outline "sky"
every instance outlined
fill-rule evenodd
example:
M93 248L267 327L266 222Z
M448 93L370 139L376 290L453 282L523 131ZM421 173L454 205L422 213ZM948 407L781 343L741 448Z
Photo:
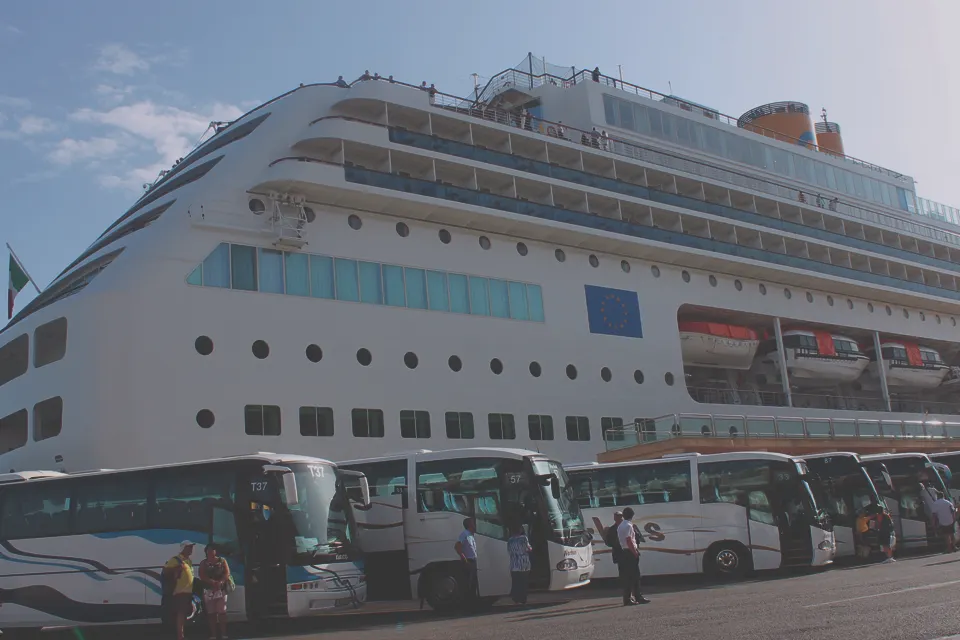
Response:
M736 116L753 107L773 101L798 100L841 125L847 154L915 177L918 195L960 208L957 152L960 147L960 58L955 30L960 18L958 0L723 0L629 0L610 2L421 0L331 3L320 0L171 0L150 4L120 0L71 3L54 0L0 2L0 243L9 243L42 289L133 203L159 172L190 151L213 120L230 120L263 102L302 83L355 79L366 69L412 83L429 82L448 94L469 95L475 72L484 80L522 61L528 51L552 64L600 69L643 87L674 94ZM19 308L34 295L26 290L17 299Z

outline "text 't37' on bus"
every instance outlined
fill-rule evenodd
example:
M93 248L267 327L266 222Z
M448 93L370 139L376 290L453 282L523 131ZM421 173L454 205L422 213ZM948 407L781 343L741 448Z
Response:
M68 475L55 472L12 473L0 476L0 590L0 629L35 629L48 626L155 623L161 621L161 566L179 551L179 543L185 539L199 544L192 561L200 562L204 544L214 543L228 563L237 587L228 600L228 619L237 620L282 616L300 617L360 603L365 599L365 584L354 524L343 483L346 476L357 477L356 473L339 471L332 462L299 456L260 454L206 461L113 471L99 471ZM360 492L369 495L365 479L359 477ZM200 580L195 580L195 595L200 595ZM202 598L193 598L199 613Z
M477 566L480 597L488 603L510 592L511 578L507 542L510 527L522 523L532 545L530 587L536 589L562 590L588 584L594 569L589 535L561 464L532 451L491 448L474 448L434 452L424 451L339 463L341 467L363 473L369 479L372 495L369 509L356 508L370 599L423 598L436 610L448 610L465 604L466 571L454 548L467 516L476 520Z
M902 549L922 549L936 545L938 539L933 525L930 507L935 500L935 491L941 491L946 497L951 494L931 459L924 453L898 453L867 455L860 457L892 516L898 547Z
M705 455L681 453L650 461L566 466L587 520L594 525L595 578L616 577L617 570L603 541L604 529L614 523L613 513L628 506L635 511L634 522L643 534L640 543L642 574L651 575L705 573L736 576L751 570L775 569L784 566L821 566L833 561L835 547L830 522L817 500L818 487L801 460L776 453L747 452Z
M803 458L812 473L819 477L823 490L823 508L832 519L837 548L836 557L854 556L857 552L855 531L857 518L868 505L883 505L884 503L859 456L855 453L841 452L810 455ZM879 476L877 480L887 487L886 481Z

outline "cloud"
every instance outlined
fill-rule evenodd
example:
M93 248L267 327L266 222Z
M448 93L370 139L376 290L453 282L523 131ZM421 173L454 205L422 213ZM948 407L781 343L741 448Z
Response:
M11 109L25 110L31 108L31 103L29 99L18 97L0 95L0 106L7 107Z
M31 172L11 180L11 184L28 184L48 181L58 177L59 172L54 170L43 170L41 171Z
M17 36L22 35L23 31L13 25L0 23L0 32L4 35L13 37Z
M84 140L79 140L71 138L66 138L59 141L54 149L49 155L50 160L56 164L67 165L83 160L103 159L117 154L122 146L117 138L96 137Z
M135 91L135 86L125 85L118 86L107 84L99 84L93 90L105 103L114 105L122 102Z
M35 135L52 131L56 128L54 123L49 119L37 116L29 115L20 119L20 125L19 132L25 135Z
M99 55L95 65L95 69L119 75L132 75L138 71L148 71L151 65L149 61L143 58L122 44L107 44L100 48Z
M176 160L188 154L208 128L210 122L216 120L230 121L239 117L243 113L237 106L217 103L201 111L190 111L145 100L104 111L81 109L70 116L71 120L83 123L100 125L108 129L110 138L115 140L118 135L128 136L133 141L150 145L157 154L157 159L145 165L101 177L100 185L110 188L126 187L140 189L144 183L153 182L161 170L169 169Z

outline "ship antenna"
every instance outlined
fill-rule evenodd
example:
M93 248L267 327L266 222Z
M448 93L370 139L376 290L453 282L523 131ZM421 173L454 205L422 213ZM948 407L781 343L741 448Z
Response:
M673 95L672 84L669 80L668 83L669 90L671 95Z
M825 124L828 122L827 113L826 109L822 107L821 113L821 117L823 121Z

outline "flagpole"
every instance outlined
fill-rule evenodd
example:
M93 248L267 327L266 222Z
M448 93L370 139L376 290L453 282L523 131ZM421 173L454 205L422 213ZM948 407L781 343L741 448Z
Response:
M28 278L31 284L33 285L39 295L42 292L30 274L28 273L23 264L13 250L9 243L6 243L6 246L14 260L15 260L20 268Z

